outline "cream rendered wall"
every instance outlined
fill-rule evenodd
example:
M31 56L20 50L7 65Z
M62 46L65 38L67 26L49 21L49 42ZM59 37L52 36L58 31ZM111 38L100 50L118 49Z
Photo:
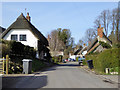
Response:
M17 34L18 36L18 41L25 45L29 45L30 47L34 47L37 51L37 42L38 44L37 40L39 40L34 36L30 30L26 29L13 29L11 30L7 33L3 39L7 40L11 40L11 34ZM21 34L26 34L26 40L28 41L19 41L19 35Z

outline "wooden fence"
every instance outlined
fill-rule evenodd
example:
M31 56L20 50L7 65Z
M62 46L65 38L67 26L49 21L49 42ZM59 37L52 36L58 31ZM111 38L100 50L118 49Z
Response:
M4 73L8 74L9 64L9 60L10 60L8 55L6 55L6 60L3 56L3 58L0 58L0 73L2 74L6 74ZM6 64L6 68L5 66ZM5 72L5 70L6 70L6 71Z

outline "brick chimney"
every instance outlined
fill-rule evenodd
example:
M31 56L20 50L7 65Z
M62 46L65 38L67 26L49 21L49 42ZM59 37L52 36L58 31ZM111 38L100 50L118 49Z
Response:
M101 24L100 24L97 31L98 36L101 38L103 37L103 27L101 27Z
M86 45L84 42L83 46L85 47Z
M26 18L30 23L31 17L29 15L29 14L28 12Z

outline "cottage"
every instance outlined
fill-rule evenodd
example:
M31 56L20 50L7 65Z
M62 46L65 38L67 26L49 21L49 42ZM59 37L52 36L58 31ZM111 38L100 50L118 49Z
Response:
M34 28L36 27L32 25L30 21L31 19L31 17L30 17L28 12L26 18L25 17L22 12L21 15L17 18L15 22L14 22L4 31L2 35L2 39L7 40L14 40L20 42L25 45L29 45L30 47L34 47L34 48L37 52L36 57L41 59L45 58L43 57L46 56L46 52L45 52L48 45L48 41L47 40L41 33L37 28Z
M94 39L90 44L87 49L87 54L91 52L91 51L96 52L100 52L104 50L104 48L100 45L99 41L106 43L112 46L112 43L107 37L104 33L103 30L103 26L102 28L100 24L97 31L97 35Z
M85 43L83 46L84 47L79 48L74 54L74 55L78 55L77 56L82 58L82 57L86 55L87 51L87 47Z
M6 29L0 26L0 36Z

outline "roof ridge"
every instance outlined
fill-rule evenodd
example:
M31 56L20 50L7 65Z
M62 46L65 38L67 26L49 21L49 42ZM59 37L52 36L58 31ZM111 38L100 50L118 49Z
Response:
M6 29L2 36L2 38L12 29L28 29L39 39L37 40L41 40L45 45L48 45L48 41L47 40L44 36L43 34L42 36L42 34L32 23L27 20L23 14L22 12L21 14L16 20L16 21L11 24L7 29L7 31Z

